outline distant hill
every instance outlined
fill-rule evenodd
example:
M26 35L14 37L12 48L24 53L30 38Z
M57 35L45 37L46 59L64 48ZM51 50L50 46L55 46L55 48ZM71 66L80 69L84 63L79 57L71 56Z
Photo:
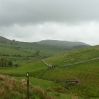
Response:
M5 43L9 41L10 41L10 40L4 37L0 36L0 42Z
M90 46L88 44L81 42L75 42L67 41L53 40L43 40L38 42L32 42L34 43L45 45L49 45L58 46L66 46L64 47L69 46L82 46L80 45L85 46ZM12 41L14 40L10 40L4 37L0 36L0 42L5 42ZM25 43L33 43L31 42L24 42ZM22 42L18 41L16 42L23 43L23 42Z
M66 41L52 40L43 40L37 43L40 43L38 44L49 45L60 46L64 47L62 46L67 47L65 46L70 47L76 47L74 48L79 47L90 46L88 44L81 42L76 42Z
M81 42L72 42L66 41L50 40L45 40L38 42L22 42L14 40L10 40L4 37L0 36L0 50L2 53L3 54L11 54L11 56L13 52L13 54L15 53L16 55L16 52L21 54L24 55L22 54L27 55L34 55L36 51L39 51L40 53L40 55L47 56L55 55L56 54L70 50L71 50L75 49L90 46L86 44Z

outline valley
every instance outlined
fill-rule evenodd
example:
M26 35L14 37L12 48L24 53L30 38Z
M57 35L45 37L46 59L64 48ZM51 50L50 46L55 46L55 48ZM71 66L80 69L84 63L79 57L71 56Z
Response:
M26 97L26 81L22 83L22 79L26 79L26 73L29 72L30 80L30 97L34 99L98 99L99 97L99 79L98 81L99 75L99 46L91 46L84 43L75 43L79 45L73 45L71 43L66 46L64 42L63 46L61 43L54 41L49 41L51 42L46 41L40 42L39 43L35 42L36 43L21 42L13 40L12 41L2 37L0 39L0 84L4 83L1 89L0 90L0 95L2 95L2 99L6 98L1 94L6 92L6 93L9 97L14 96L19 96L15 99L19 99L21 98L25 99ZM13 87L9 88L11 86L6 84L7 81L12 83L10 85L15 87L16 92L14 92ZM13 64L8 65L9 61L13 62L11 63ZM9 89L4 91L5 87L9 87L7 88ZM8 95L9 91L13 92L12 93ZM75 81L79 81L77 83L73 82ZM18 90L18 86L19 88L22 92ZM81 47L81 44L82 44L83 47ZM34 93L32 96L32 92ZM73 47L76 46L78 47ZM14 84L16 83L17 85ZM23 97L22 95L23 92Z

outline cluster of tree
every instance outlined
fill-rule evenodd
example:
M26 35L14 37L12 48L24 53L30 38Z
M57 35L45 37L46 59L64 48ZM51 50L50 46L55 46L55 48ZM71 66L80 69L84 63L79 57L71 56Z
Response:
M9 56L11 55L7 54L0 53L0 56Z
M19 57L23 57L19 54L14 54L11 56Z
M5 58L0 58L0 67L7 67L8 66L9 67L13 65L13 62Z
M13 40L9 42L11 43L9 44L14 45L18 45L17 41Z

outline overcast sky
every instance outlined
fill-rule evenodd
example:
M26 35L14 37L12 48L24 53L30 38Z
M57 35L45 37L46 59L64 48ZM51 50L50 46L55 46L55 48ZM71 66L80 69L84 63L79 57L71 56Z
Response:
M84 42L88 44L94 45L98 45L99 43L99 0L0 0L0 36L2 36L12 39L28 42L33 42L48 39L60 40L71 41L79 41Z

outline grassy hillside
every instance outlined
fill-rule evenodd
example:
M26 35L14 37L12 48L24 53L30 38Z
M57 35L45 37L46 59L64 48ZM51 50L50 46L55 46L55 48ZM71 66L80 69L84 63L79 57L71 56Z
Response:
M7 49L11 49L18 50L22 52L26 52L24 53L31 55L29 54L33 54L38 50L39 50L41 55L45 55L45 56L49 55L47 56L52 55L62 52L67 50L66 49L59 47L55 46L51 46L50 44L50 46L46 45L40 45L36 43L31 43L19 42L15 42L13 43L0 43L0 46L4 48L8 48L4 50L8 51L7 50ZM12 40L11 42L13 42Z
M84 97L84 99L98 99L99 97L99 83L98 85L99 79L98 81L99 73L99 46L93 46L95 47L90 47L77 50L70 51L66 53L59 54L55 56L51 57L47 59L45 59L46 62L50 64L54 64L56 67L49 70L50 71L45 72L45 73L42 77L43 79L47 79L56 81L56 82L61 84L63 86L68 88L71 92L76 94L78 96ZM62 81L68 81L71 80L77 80L80 82L76 84L73 84L69 82L67 83ZM72 64L67 66L66 65L66 64Z
M84 97L84 99L98 99L99 97L99 83L98 85L99 81L98 79L99 75L99 60L94 60L96 61L93 61L81 64L77 65L79 64L75 65L66 67L57 68L51 69L52 70L46 72L43 76L42 78L45 79L53 80L65 87L67 87L69 91L77 95L78 96ZM73 84L69 82L68 83L62 82L64 80L62 79L67 80L77 80L80 82L76 84Z
M33 93L31 92L35 93L34 87L35 86L39 86L41 87L36 87L36 91L37 93L30 96L36 99L44 99L44 98L40 98L43 94L45 98L47 92L47 97L49 97L48 93L54 97L47 98L50 99L98 99L99 97L99 79L98 81L99 73L99 46L88 47L79 49L72 50L67 52L63 47L55 46L49 45L51 46L34 43L27 43L15 41L11 41L7 40L7 42L1 42L0 45L0 59L4 58L12 60L14 64L19 63L19 67L15 67L15 65L12 65L12 67L0 67L0 74L4 74L14 77L19 80L19 81L14 80L14 82L18 83L17 87L18 86L20 86L20 83L21 79L25 78L26 76L26 72L28 71L30 75L30 78L31 88L34 88L32 91L32 89L30 90L31 94ZM6 99L6 95L8 97L16 97L16 95L18 95L18 99L22 98L25 99L26 95L25 87L22 88L18 87L18 88L22 90L20 91L16 88L16 84L14 83L9 80L9 76L5 81L2 77L4 77L1 75L0 82L1 80L0 84L2 84L5 86L0 89L0 96L2 96L2 99ZM37 49L38 51L40 48L40 54L36 53ZM17 93L13 90L13 85L16 89ZM7 80L12 83L8 86ZM47 64L48 64L52 65L50 67L46 65ZM79 82L77 83L71 81L75 81L76 80ZM48 56L52 56L51 57L45 59L45 57L49 57ZM12 92L9 95L8 92ZM9 89L4 91L4 89L8 89L7 88ZM45 65L44 60L46 63L46 64ZM43 59L44 61L40 60ZM4 95L1 94L5 93L4 94ZM66 52L61 52L64 51ZM53 56L50 55L55 55ZM22 95L23 92L23 96Z
M61 53L62 54L58 54L49 58L45 59L45 61L49 64L56 65L57 66L61 66L67 64L73 64L77 62L80 62L86 60L92 60L90 59L99 57L99 46L92 46L94 47L89 47L75 50Z

